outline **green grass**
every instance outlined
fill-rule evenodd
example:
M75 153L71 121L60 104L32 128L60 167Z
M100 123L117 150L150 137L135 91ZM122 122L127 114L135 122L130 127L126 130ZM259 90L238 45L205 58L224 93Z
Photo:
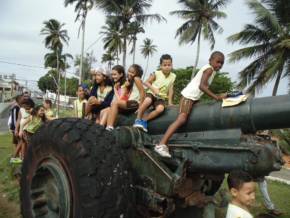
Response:
M13 173L16 168L16 166L11 166L13 165L9 164L9 160L13 152L12 141L11 136L8 132L7 134L1 135L0 136L0 184L1 182L0 189L1 193L5 193L7 197L9 200L18 201L19 197L19 186L18 182L13 175Z
M289 218L290 216L290 186L282 183L267 180L268 185L268 189L270 197L276 208L277 209L281 210L284 214L278 217L281 218ZM267 211L265 207L264 206L260 191L257 185L256 190L256 201L250 211L254 216L263 213L267 213ZM228 208L218 208L217 210L217 214L216 218L224 218L226 214L226 209ZM221 188L224 193L227 188L226 182L225 180ZM216 194L218 201L220 201L219 193ZM230 196L228 192L226 199L230 199Z

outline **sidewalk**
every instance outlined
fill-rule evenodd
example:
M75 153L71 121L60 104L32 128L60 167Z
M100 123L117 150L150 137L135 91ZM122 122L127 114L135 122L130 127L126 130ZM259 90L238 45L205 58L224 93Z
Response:
M283 167L280 171L276 171L271 173L270 175L265 178L268 179L272 181L277 181L285 184L290 185L290 169Z

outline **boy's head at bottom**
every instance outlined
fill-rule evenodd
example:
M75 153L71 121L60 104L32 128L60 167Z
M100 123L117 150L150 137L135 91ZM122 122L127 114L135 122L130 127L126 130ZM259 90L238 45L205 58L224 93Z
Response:
M256 185L252 178L247 172L241 171L232 171L229 175L227 179L229 190L232 196L232 201L231 203L236 205L242 208L247 210L254 202L255 200L255 189Z

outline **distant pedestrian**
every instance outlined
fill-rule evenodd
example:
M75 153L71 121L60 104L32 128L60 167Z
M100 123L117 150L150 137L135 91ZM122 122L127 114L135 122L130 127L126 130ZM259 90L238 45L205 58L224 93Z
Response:
M15 134L16 125L17 123L18 115L20 108L20 104L22 97L22 95L17 95L15 99L15 102L12 107L9 114L8 123L9 130L11 131L12 135L12 139L13 149L15 150L17 147L18 142L18 138L17 134ZM10 162L17 162L19 157L19 153L14 153L13 157L11 158Z
M260 191L262 195L262 198L264 202L264 204L269 213L275 216L279 216L283 214L283 212L277 209L274 204L271 200L268 190L268 186L265 177L261 177L263 178L259 178L257 181Z
M78 89L76 93L77 94L77 98L74 102L74 116L78 118L84 118L85 116L85 110L87 102L87 100L85 98L85 94L84 89L82 85L80 85L79 84Z
M16 124L15 135L18 136L19 141L15 152L15 157L18 153L20 157L23 160L26 150L26 145L23 136L24 136L24 132L23 134L25 124L27 124L28 120L35 105L34 101L30 98L26 96L23 96L23 97L20 104L20 109L18 115L17 123Z
M55 118L52 108L52 101L49 99L45 99L43 103L43 106L45 110L45 115L47 120L49 121L55 119Z

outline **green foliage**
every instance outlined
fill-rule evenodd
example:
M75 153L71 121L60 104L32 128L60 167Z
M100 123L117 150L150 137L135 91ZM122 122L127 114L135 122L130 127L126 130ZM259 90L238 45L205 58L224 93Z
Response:
M6 185L0 186L0 191L2 195L3 191L7 196L9 200L18 201L19 186L13 175L14 170L16 170L18 166L13 166L9 164L9 160L12 154L12 143L11 145L12 138L11 134L6 134L4 135L0 135L0 145L1 149L0 156L0 180L1 184L5 184Z
M39 89L43 92L47 92L45 91L48 90L55 93L57 92L57 84L56 86L57 80L57 74L55 70L50 70L49 72L39 79L38 84ZM66 81L66 94L70 96L76 96L76 93L78 85L78 79L74 78L67 78ZM62 96L65 92L65 78L61 76L60 83L60 94L62 94ZM54 77L55 79L52 78Z
M56 71L52 70L51 69L48 73L41 77L40 78L38 81L38 87L42 92L46 92L46 90L48 90L52 92L56 92L57 88L56 82L54 80L52 76L53 74L54 78L58 78L56 76Z
M92 64L96 62L96 58L93 55L93 53L85 53L87 54L83 57L82 74L82 81L90 79L90 71L92 67ZM81 60L80 55L77 55L75 59L74 66L78 68L77 69L76 74L79 75L80 63Z
M281 129L277 130L272 130L272 134L279 139L279 145L283 153L288 154L286 155L290 155L290 129Z
M76 92L78 87L78 82L79 82L77 78L69 78L71 79L66 79L66 95L72 96L76 96ZM65 82L64 78L61 79L61 83L60 94L62 94L62 96L65 92Z
M289 26L290 15L289 11L290 5L289 1L279 0L267 0L263 1L253 0L248 0L247 3L249 7L256 17L252 24L247 24L242 31L239 32L228 37L228 42L237 43L246 46L230 54L230 61L235 62L244 59L252 58L254 60L239 73L240 80L238 85L244 88L248 85L248 92L254 93L256 90L258 91L264 87L269 82L275 79L275 86L274 84L272 95L276 95L280 80L289 74L290 70L290 24ZM249 86L248 82L250 78L254 78L251 84Z
M179 0L178 3L182 4L183 8L182 10L176 10L171 12L170 15L175 15L186 21L176 30L176 37L179 37L179 44L191 44L195 42L196 38L198 38L197 53L195 63L195 69L197 65L199 57L201 35L203 35L204 39L209 41L212 50L215 44L215 39L214 32L222 33L223 29L217 22L218 19L226 17L226 14L219 9L225 7L229 0L218 0L214 1L204 0Z
M192 71L192 67L189 67L185 69L177 69L173 71L176 75L176 79L174 85L174 96L175 94L174 103L178 105L181 96L181 92L182 90L190 81ZM215 77L210 87L211 91L216 94L219 94L231 91L233 90L235 86L234 82L232 82L228 76L228 73L223 72L219 72ZM211 99L208 95L203 95L201 99L201 101L208 101ZM198 71L198 68L194 73L195 75Z
M50 49L55 52L59 50L60 54L63 48L63 43L68 43L69 38L67 34L67 30L62 29L65 24L58 21L54 19L50 19L50 20L43 22L44 26L41 30L41 35L45 35L46 36L44 40L45 46L45 47Z

